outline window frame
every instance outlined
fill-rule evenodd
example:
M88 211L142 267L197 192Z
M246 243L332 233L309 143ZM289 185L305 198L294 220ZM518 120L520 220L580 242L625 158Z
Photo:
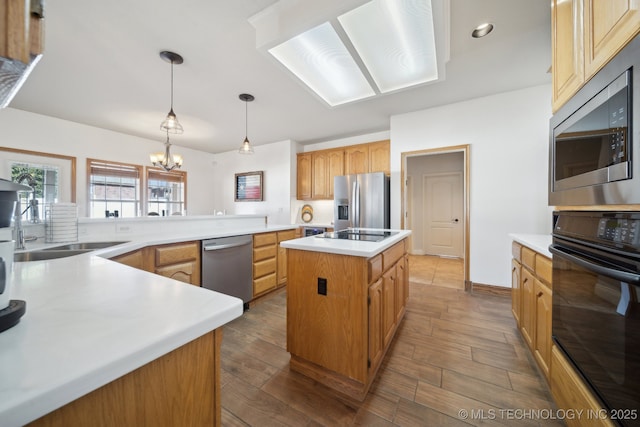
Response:
M145 176L143 173L143 166L141 165L116 161L91 158L86 158L86 206L87 218L92 218L91 204L93 200L91 197L91 190L92 165L100 163L100 164L120 166L136 170L138 175L138 183L137 196L136 200L139 207L132 218L144 216L143 209L146 204L144 198L145 193L143 192L143 188L146 188L144 180Z
M161 168L150 166L145 166L144 197L144 203L143 216L148 215L149 211L148 212L150 200L148 198L149 182L151 173L159 173L165 175L170 175L179 176L182 178L180 180L176 180L173 182L181 182L183 186L184 197L182 201L182 211L183 213L187 211L187 182L188 184L187 177L188 175L186 171L175 169L171 171L166 171Z

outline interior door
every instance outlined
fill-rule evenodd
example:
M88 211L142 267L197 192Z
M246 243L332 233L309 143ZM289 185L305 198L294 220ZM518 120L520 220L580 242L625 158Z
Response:
M424 239L426 252L431 255L449 256L463 258L463 203L462 173L453 173L429 175L424 176L423 194L424 228Z

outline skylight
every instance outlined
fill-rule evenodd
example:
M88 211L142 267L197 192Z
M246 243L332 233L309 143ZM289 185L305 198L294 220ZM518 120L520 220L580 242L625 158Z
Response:
M346 36L344 41L328 21L267 50L278 60L331 106L339 105L406 88L438 79L435 36L431 0L373 0L337 17L336 27L340 26ZM355 52L359 58L354 59L350 52Z

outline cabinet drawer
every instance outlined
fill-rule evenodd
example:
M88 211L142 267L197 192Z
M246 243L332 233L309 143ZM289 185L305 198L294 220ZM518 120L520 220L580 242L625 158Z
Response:
M253 249L253 261L256 262L275 257L277 252L277 245L269 245L271 246L266 246Z
M257 262L254 262L253 267L253 277L257 279L266 275L276 272L276 258L271 258L269 259Z
M385 271L398 261L405 253L405 244L404 240L386 250L382 253L383 259L383 271Z
M187 261L192 261L197 259L200 251L199 244L195 242L190 242L192 243L178 244L168 246L156 247L154 252L155 262L155 266L161 266L174 264Z
M274 244L277 242L277 236L275 232L271 233L267 233L255 234L253 236L253 245L254 247L258 247L267 245Z
M521 252L521 263L532 271L535 271L535 260L536 252L526 247L522 247Z
M296 230L294 229L295 230L291 230L281 231L277 232L277 241L278 243L283 241L290 240L296 238Z
M548 258L542 255L538 254L536 257L535 266L535 270L537 277L548 285L552 285L552 261Z
M379 254L374 257L368 260L368 283L372 283L376 281L380 277L382 273L382 254Z
M144 269L144 263L143 250L138 250L133 252L127 253L110 259L117 262L126 265L139 269Z
M518 261L521 261L521 250L522 246L518 243L516 242L512 242L512 257Z
M277 281L275 273L253 280L253 290L254 296L263 292L267 291L276 287L276 283Z

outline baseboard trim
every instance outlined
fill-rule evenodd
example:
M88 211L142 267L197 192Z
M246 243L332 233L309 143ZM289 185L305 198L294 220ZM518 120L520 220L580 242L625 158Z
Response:
M482 284L473 282L469 282L471 285L471 292L480 294L497 296L504 297L511 297L511 287L506 287L490 285Z

